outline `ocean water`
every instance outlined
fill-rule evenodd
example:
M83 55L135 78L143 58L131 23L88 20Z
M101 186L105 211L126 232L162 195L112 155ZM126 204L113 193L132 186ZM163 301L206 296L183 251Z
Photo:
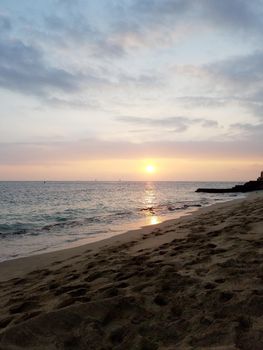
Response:
M238 183L222 182L207 183L202 182L102 182L0 182L0 261L22 257L79 245L101 239L124 232L128 229L133 229L148 225L155 224L170 218L177 217L202 206L206 206L217 202L230 200L240 195L236 194L216 194L194 193L198 187L230 187Z

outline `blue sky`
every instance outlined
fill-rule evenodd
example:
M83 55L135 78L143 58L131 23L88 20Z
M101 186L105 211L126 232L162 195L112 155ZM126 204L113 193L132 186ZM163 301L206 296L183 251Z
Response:
M262 45L263 23L263 2L259 0L251 2L243 0L115 0L85 1L77 0L29 1L2 0L0 6L0 178L5 179L38 179L43 175L51 179L89 179L95 177L110 179L120 178L141 179L137 172L133 169L135 160L140 161L144 159L169 160L167 167L174 168L183 160L196 165L185 167L194 174L188 179L207 179L205 172L205 161L218 163L209 174L209 179L235 179L250 177L262 168L263 112L263 50ZM169 174L163 171L158 179L184 179L187 174L182 171L177 175L175 170ZM115 172L103 170L102 162L119 160ZM132 161L125 172L122 168L120 159ZM75 173L71 171L75 161L78 165ZM224 163L227 171L218 173ZM95 166L94 161L102 163Z

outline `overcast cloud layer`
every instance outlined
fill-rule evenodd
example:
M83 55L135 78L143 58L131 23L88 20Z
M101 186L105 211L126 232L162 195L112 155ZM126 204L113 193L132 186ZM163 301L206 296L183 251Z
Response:
M34 1L2 0L0 6L0 163L8 164L52 162L66 159L121 158L141 156L180 157L213 157L213 153L219 157L233 157L263 160L262 148L263 138L263 1L231 0L113 0L89 1L79 0Z

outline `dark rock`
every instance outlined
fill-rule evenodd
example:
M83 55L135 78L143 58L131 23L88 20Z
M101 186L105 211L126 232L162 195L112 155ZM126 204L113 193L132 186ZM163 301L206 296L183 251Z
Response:
M199 188L195 191L197 192L214 193L233 193L244 192L242 193L254 191L263 190L263 177L261 176L255 181L250 181L245 183L241 185L237 185L231 188Z

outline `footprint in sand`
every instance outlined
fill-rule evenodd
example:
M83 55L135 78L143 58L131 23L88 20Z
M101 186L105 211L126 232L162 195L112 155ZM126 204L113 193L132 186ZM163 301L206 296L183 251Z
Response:
M25 301L19 304L13 305L13 306L9 308L9 313L11 314L24 313L22 312L32 311L30 310L35 309L41 305L38 302L34 301Z

